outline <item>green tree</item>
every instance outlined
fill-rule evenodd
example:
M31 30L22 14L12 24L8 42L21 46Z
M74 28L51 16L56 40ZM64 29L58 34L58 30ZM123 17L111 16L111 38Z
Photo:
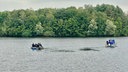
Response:
M45 36L49 36L49 37L53 36L58 37L78 37L97 36L128 36L128 15L124 13L122 9L120 7L112 5L106 4L100 4L102 5L98 5L95 7L91 5L86 5L83 7L75 8L77 7L70 6L72 7L53 9L55 8L45 8L36 10L30 9L25 9L27 10L22 9L10 11L6 11L0 12L0 36L7 36L22 37Z
M44 29L41 24L40 21L37 25L36 23L35 29L36 35L39 36L43 36L43 33Z
M117 25L114 25L112 21L108 20L106 22L105 34L109 36L113 36L115 34L116 26Z
M88 35L91 36L96 36L96 33L98 32L96 32L98 28L96 21L93 19L90 21L90 25L88 27Z

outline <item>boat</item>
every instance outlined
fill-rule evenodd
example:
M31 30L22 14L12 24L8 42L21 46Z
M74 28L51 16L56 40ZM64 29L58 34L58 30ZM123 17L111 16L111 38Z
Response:
M35 44L33 42L31 49L34 50L40 50L44 49L44 48L41 43Z
M108 39L110 40L106 41L106 47L109 48L113 48L117 47L114 39Z

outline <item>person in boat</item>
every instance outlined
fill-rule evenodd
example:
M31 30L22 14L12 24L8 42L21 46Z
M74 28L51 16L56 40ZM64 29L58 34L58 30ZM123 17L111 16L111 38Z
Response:
M32 47L38 47L38 44L34 44L33 42Z
M35 44L33 42L32 47L35 47Z
M107 40L106 42L107 46L109 43Z
M42 47L42 44L40 43L37 44L41 47Z
M115 40L110 40L110 44L115 44Z
M39 45L37 44L35 44L35 47L39 47Z
M106 41L106 45L108 46L112 45L110 43L110 41Z
M113 40L113 44L115 44L115 40Z
M42 47L42 44L41 43L35 44L33 42L32 47L40 47L38 46Z
M115 40L109 40L110 47L111 46L115 44Z

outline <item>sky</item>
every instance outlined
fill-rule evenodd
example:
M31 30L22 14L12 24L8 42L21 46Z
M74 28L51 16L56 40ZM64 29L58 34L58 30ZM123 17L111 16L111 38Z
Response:
M35 10L39 9L40 8L64 8L72 6L79 7L84 7L85 4L89 4L95 6L98 4L104 4L102 3L106 4L110 4L116 6L118 5L124 12L128 12L128 0L0 0L0 11L10 11L16 9L14 10L21 9L27 9L31 8Z

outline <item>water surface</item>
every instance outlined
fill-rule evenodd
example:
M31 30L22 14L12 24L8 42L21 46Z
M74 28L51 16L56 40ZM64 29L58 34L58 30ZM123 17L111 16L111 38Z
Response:
M117 38L113 38L115 39L117 43L117 47L115 48L105 48L105 41L109 39L110 38L0 38L0 72L127 72L128 70L128 37L119 37ZM42 43L45 48L44 50L38 51L34 51L30 49L32 43L38 43L38 42Z

